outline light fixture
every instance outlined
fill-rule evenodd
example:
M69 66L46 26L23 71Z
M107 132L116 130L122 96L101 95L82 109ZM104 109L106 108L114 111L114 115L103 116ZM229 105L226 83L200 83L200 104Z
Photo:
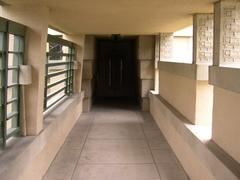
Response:
M31 65L20 65L19 70L19 84L22 85L28 85L32 84L32 69Z

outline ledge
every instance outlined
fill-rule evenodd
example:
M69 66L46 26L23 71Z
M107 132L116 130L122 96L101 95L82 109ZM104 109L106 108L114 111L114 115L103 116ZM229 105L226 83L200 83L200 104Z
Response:
M214 66L210 66L209 79L209 83L212 85L225 89L238 93L240 93L240 69L235 68L223 67Z
M164 62L160 61L158 65L159 69L160 70L165 71L170 73L175 74L179 76L182 76L190 79L202 81L207 81L208 79L208 69L209 65L202 65L192 64L182 63L168 62Z
M187 118L186 118L166 101L161 97L153 92L149 92L150 99L152 106L158 106L155 111L151 109L151 112L155 120L159 124L163 123L171 126L174 130L174 131L178 133L183 140L182 142L178 142L178 147L181 146L186 148L190 148L194 155L199 161L199 164L204 164L206 174L210 174L217 180L236 180L240 179L240 164L231 157L224 151L214 142L208 137L203 139L201 135L200 137L197 130L196 132L197 127L196 127L189 122ZM179 154L185 159L191 159L188 154ZM170 135L164 134L171 145L172 137L166 137ZM182 164L188 173L188 170L195 173L188 169L187 164ZM182 151L178 153L178 149L172 147L176 154L184 152ZM159 126L162 132L166 132L166 129L161 129L165 127ZM167 132L171 134L174 132ZM165 122L159 122L163 120ZM189 147L185 147L186 145Z
M0 151L0 180L10 180L41 179L51 162L60 147L64 141L65 138L80 115L82 110L80 109L82 102L83 97L83 93L80 93L68 98L58 106L46 115L46 117L44 120L44 128L38 136L17 137L12 140L4 151Z

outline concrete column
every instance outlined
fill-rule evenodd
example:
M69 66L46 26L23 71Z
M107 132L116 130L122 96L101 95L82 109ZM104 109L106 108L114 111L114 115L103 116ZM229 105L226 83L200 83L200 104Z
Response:
M83 103L83 111L86 112L90 111L92 104L92 97L93 87L94 71L95 53L95 37L93 36L86 36L85 39L84 55L83 60L83 74L82 89L85 93L85 97Z
M23 97L25 102L25 112L24 119L26 131L25 130L24 134L29 135L36 135L42 130L43 126L43 108L45 72L46 50L47 37L48 23L49 9L45 7L39 6L33 6L18 5L14 6L3 6L1 9L1 16L19 23L26 25L26 42L25 47L26 51L25 60L25 64L32 65L32 84L24 87L24 91L25 97Z
M193 17L193 64L204 64L211 65L213 60L213 14L195 14Z
M234 159L240 164L240 148L239 143L236 143L237 139L240 135L239 126L240 126L239 115L240 117L239 107L240 103L239 84L238 82L239 78L239 71L236 67L240 67L240 2L236 0L230 0L226 1L222 1L215 3L214 10L214 53L214 67L211 68L211 82L214 86L214 98L212 132L212 137L213 141L217 144ZM234 67L236 68L231 68L217 67L215 66L221 66Z
M159 93L159 74L158 63L160 59L160 34L159 34L155 36L155 64L154 68L155 74L155 78L154 89L156 93Z
M147 111L149 110L149 101L148 94L149 90L153 90L154 88L154 49L155 49L154 45L155 41L154 36L146 35L142 35L144 36L139 36L138 45L138 50L139 70L139 81L140 99L142 110Z
M160 33L160 52L159 57L160 61L168 61L172 59L173 53L173 33Z
M223 0L221 1L216 3L214 7L214 61L214 65L217 66L221 65L222 66L240 66L240 2L236 0Z
M169 32L171 33L160 33L159 36L159 53L158 62L161 61L171 61L173 56L173 33ZM155 78L159 81L155 80L155 86L159 86L158 87L157 89L159 93L160 87L160 81L159 83L160 77L159 79L160 73L158 64L155 64L156 71L157 77Z
M193 64L198 64L196 77L197 75L196 82L196 87L195 92L196 90L195 107L195 124L207 125L211 126L212 120L213 98L213 86L208 84L208 66L213 63L213 14L195 14L193 17ZM207 77L202 79L200 76Z

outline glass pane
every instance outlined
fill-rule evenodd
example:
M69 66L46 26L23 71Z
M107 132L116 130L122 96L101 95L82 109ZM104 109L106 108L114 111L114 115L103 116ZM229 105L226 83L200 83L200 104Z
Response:
M19 59L22 57L18 55L20 54L16 54L10 53L8 55L8 65L9 67L14 66L20 65L19 64Z
M14 98L18 98L18 86L13 86L15 87L8 88L7 93L7 101L9 101Z
M10 134L13 130L19 126L18 123L17 117L18 118L16 115L15 117L13 117L7 121L7 134Z
M14 52L23 52L24 50L24 39L22 37L11 34L9 34L9 45L8 50Z
M18 82L18 70L16 69L12 70L8 70L8 84L7 82L8 85L17 84Z

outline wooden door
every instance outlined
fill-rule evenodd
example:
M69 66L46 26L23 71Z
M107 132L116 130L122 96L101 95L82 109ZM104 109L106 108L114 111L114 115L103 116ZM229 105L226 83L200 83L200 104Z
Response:
M96 86L95 88L96 96L102 98L108 98L121 97L132 98L136 96L136 79L137 81L135 50L135 41L131 40L98 40L97 45L97 55L96 78Z

